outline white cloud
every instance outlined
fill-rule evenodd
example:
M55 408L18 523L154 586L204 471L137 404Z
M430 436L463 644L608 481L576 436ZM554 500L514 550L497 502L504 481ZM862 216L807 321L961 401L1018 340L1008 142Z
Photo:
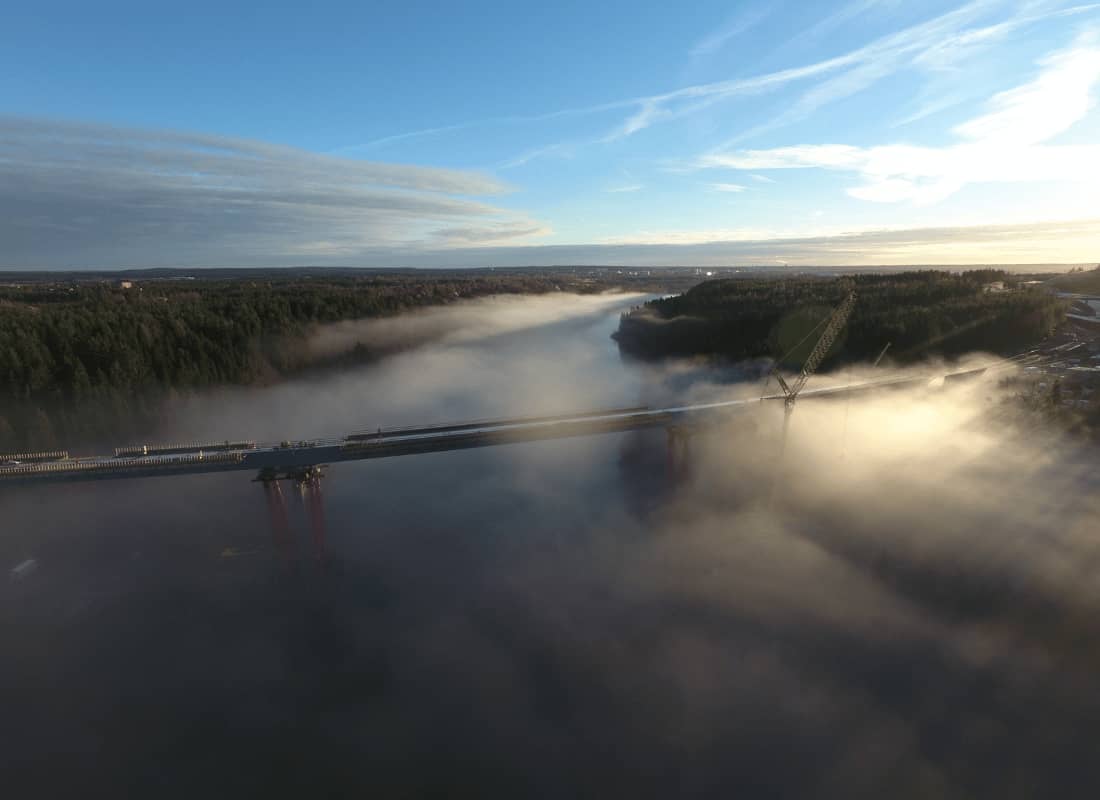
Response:
M905 0L854 0L833 11L819 21L800 33L792 37L789 43L799 47L804 46L810 40L818 39L831 33L837 28L853 19L859 19L875 11L877 7L883 6L894 7Z
M716 191L723 192L739 193L745 191L747 187L741 184L729 183L715 183L710 184L710 188Z
M520 219L467 226L442 228L432 232L431 236L434 241L430 242L431 246L458 247L491 245L521 239L546 236L552 232L550 228L528 219Z
M742 11L728 20L721 26L704 37L691 48L690 54L693 59L699 59L712 54L720 50L731 40L755 26L772 11L772 6L765 3L747 11Z
M767 176L759 174L753 174L749 177L757 182L764 183L776 183L775 180Z
M782 233L776 229L758 228L710 228L708 229L668 229L646 230L606 237L596 246L615 246L634 245L660 247L710 244L723 243L762 242L782 239Z
M856 51L858 57L851 67L823 80L808 90L782 113L727 140L726 147L808 117L820 108L858 93L902 69L911 68L935 74L957 70L961 64L995 42L1031 25L1054 18L1080 15L1100 9L1100 4L1094 3L1063 8L1058 0L1038 0L1020 5L1017 13L999 22L969 27L1003 4L1003 0L975 0L966 5L921 24L888 35ZM932 81L935 96L939 99L950 93L950 81ZM935 112L936 104L932 102L910 116L910 121Z
M1100 8L1100 2L1065 7L1064 0L1033 0L1013 4L1014 12L1000 21L983 24L982 19L1006 6L1006 0L972 0L957 8L890 34L841 55L805 65L742 78L692 85L669 92L611 100L603 103L539 113L493 117L393 134L336 150L345 153L361 151L400 141L495 125L521 125L628 110L628 116L602 136L528 148L519 155L503 161L497 168L513 168L547 156L568 156L581 147L620 141L657 124L689 116L726 100L770 92L801 82L825 79L808 90L780 116L728 140L724 147L802 118L825 105L855 93L900 70L911 67L933 72L955 67L962 60L1006 35L1051 18L1085 14ZM901 5L902 0L856 0L790 40L796 42L818 37L839 25L860 17L872 7ZM751 11L696 43L692 51L713 52L734 36L759 21ZM913 113L907 122L933 112L938 106L934 103ZM762 7L760 17L771 7Z
M888 203L904 201L927 204L942 200L967 185L977 183L1039 181L1094 181L1100 179L1100 145L1044 145L1085 117L1091 106L1090 92L1100 78L1100 50L1093 36L1087 34L1067 49L1052 54L1040 62L1040 72L1034 80L991 98L989 111L953 128L959 142L941 148L900 144L866 147L838 144L809 145L713 154L702 159L701 166L747 170L807 168L820 168L858 173L863 183L849 190L851 196L868 201Z
M467 197L505 192L509 187L483 173L330 157L268 143L202 134L125 129L95 124L0 117L0 238L5 266L118 266L274 263L305 256L350 257L373 248L481 244L542 233L543 227L520 215Z
M1045 141L1067 129L1086 115L1091 105L1090 91L1100 76L1100 50L1094 36L1086 36L1070 49L1052 54L1042 61L1043 70L1035 80L995 96L991 101L992 111L955 127L956 134L975 141L1007 145L1027 145Z
M559 142L530 149L514 157L505 160L497 165L497 169L511 169L523 166L534 160L551 155L569 158L575 149L575 143Z
M555 112L556 115L604 112L621 108L634 108L633 113L605 135L588 143L610 143L629 137L657 123L684 117L726 100L774 91L791 84L838 73L836 77L817 86L805 95L794 108L765 127L773 127L861 89L907 65L934 48L942 48L944 40L967 31L966 26L1001 4L1003 0L973 0L962 7L880 38L864 46L835 57L805 65L749 77L688 86L669 92L610 102L591 107ZM1066 11L1060 10L1013 18L1016 28ZM547 114L528 118L532 121L546 119ZM853 3L856 9L873 3Z
M611 238L599 244L581 244L455 249L430 253L388 255L383 262L395 266L479 266L589 264L649 266L672 265L729 265L785 262L797 266L826 266L1086 263L1100 251L1100 218L1065 221L1044 221L1015 224L956 227L872 229L856 230L822 226L801 235L765 229L653 230Z
M609 188L604 190L609 193L629 193L636 192L644 188L642 184L627 184Z
M791 83L833 71L852 63L854 57L851 54L808 65L765 74L745 79L739 79L686 87L669 93L634 99L625 104L637 107L637 111L599 141L611 142L627 137L647 128L656 122L678 118L710 106L719 101L739 96L770 91Z
M1024 8L1035 13L978 29L965 31L948 38L916 59L915 66L931 73L931 78L920 90L912 102L910 110L892 125L896 127L907 125L961 104L980 99L980 82L974 81L966 63L987 50L998 40L1034 22L1046 19L1082 15L1100 9L1100 4L1094 3L1050 10L1051 0L1040 0Z
M957 35L982 16L1001 4L1001 0L973 0L959 8L880 38L842 55L807 65L747 78L687 87L668 93L635 99L637 111L605 137L604 141L613 141L630 136L657 122L681 117L733 97L770 91L796 82L837 73L834 77L814 87L791 108L777 119L746 134L751 135L804 116L823 105L856 92L909 64L933 48L942 47L945 39ZM1028 17L1028 21L1038 21L1043 15L1036 14ZM856 3L854 9L866 4Z

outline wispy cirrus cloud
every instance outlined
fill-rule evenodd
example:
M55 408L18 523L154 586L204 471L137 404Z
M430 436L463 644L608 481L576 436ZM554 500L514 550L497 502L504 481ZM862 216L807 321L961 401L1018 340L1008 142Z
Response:
M722 182L709 184L709 186L713 191L732 193L739 193L744 192L747 188L745 185L733 183L723 183Z
M529 149L515 156L502 161L496 165L496 169L512 169L523 166L535 160L550 156L555 156L567 158L573 154L578 145L574 142L557 142L546 145Z
M889 8L896 7L906 0L853 0L840 7L806 29L792 37L788 44L798 47L804 46L807 41L821 38L831 33L845 24L872 12L881 7Z
M728 138L722 148L800 120L823 107L864 90L903 69L941 70L972 55L976 50L1021 29L1052 18L1083 15L1100 9L1100 2L1068 6L1059 0L1034 0L1018 4L1000 0L972 0L962 6L881 37L848 52L808 64L747 77L694 85L667 92L593 106L591 111L605 112L622 108L633 109L628 116L603 135L591 140L587 144L610 144L635 135L655 125L684 118L724 102L743 97L769 93L795 84L811 84L782 114ZM876 2L859 0L826 20L838 25ZM585 109L572 109L571 113L583 113ZM991 18L1000 11L1001 18Z
M19 266L273 263L288 256L346 257L373 248L497 242L540 233L546 229L523 216L470 197L506 193L510 187L482 173L329 157L269 143L202 134L128 129L94 124L0 116L0 237L5 265Z
M752 8L741 11L730 18L722 25L710 32L696 43L690 50L690 56L694 59L704 58L722 49L729 42L741 34L753 28L757 25L775 9L773 4L764 3Z
M905 126L965 103L981 99L983 83L974 79L968 65L1003 39L1030 24L1045 20L1085 15L1100 9L1100 5L1093 3L1060 8L1055 0L1038 0L1026 6L1028 13L1006 21L971 30L965 30L948 38L916 59L916 66L930 77L912 101L910 110L892 124L893 128Z
M922 23L885 36L850 54L851 62L810 87L779 115L730 137L721 147L728 147L807 118L819 109L863 91L903 69L914 69L928 73L942 72L953 68L985 48L1019 30L1053 18L1082 15L1100 9L1097 3L1066 7L1055 0L1038 0L1020 5L1006 18L991 22L989 14L1004 6L1003 0L974 0L954 10ZM950 93L939 91L936 99L911 117L915 119L942 109L940 105Z
M1062 0L971 0L962 6L879 38L843 54L807 64L745 77L685 86L668 92L616 99L602 103L526 115L500 116L394 134L339 149L337 153L363 152L400 141L489 126L518 125L628 111L627 116L599 135L531 147L499 164L497 168L515 168L540 158L567 156L584 147L618 142L659 124L675 121L737 98L770 93L795 84L812 84L791 106L776 118L729 137L722 148L804 118L822 107L865 89L906 67L932 72L947 69L1009 34L1051 18L1081 15L1100 10L1100 3L1068 5ZM714 52L735 36L759 23L771 8L763 6L734 19L698 42L691 52ZM856 0L802 32L802 37L816 37L861 15L872 7L896 5L895 0Z
M1100 180L1100 146L1044 144L1085 117L1091 105L1091 91L1100 79L1100 46L1094 33L1086 33L1066 49L1052 53L1041 61L1038 75L1030 81L991 98L988 111L953 128L957 142L940 148L900 144L866 147L838 144L807 145L711 154L701 159L701 166L749 170L815 168L851 172L859 175L863 183L847 191L852 197L875 202L911 201L924 204L937 202L971 183L1059 180L1076 182Z

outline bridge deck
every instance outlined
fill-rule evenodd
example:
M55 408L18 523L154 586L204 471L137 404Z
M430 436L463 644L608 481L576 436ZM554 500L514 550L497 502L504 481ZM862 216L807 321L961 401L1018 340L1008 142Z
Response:
M121 479L249 470L283 472L339 462L414 455L552 439L615 433L661 427L692 426L712 423L722 417L758 406L761 400L783 400L783 394L762 397L652 409L637 407L563 415L388 429L373 433L356 432L340 438L261 445L246 442L239 450L218 444L214 450L175 448L148 455L95 456L34 463L0 465L0 485L49 483L88 480ZM960 377L985 371L971 370L947 375L894 378L803 391L801 398L823 398L882 388L916 386L936 377ZM140 448L119 448L118 453L143 452Z

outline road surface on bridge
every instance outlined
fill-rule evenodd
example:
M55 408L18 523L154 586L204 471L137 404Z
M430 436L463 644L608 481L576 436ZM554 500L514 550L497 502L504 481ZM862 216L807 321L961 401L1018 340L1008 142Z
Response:
M342 437L259 445L249 442L167 447L144 446L119 448L114 456L92 456L0 465L0 485L28 485L89 480L124 479L249 470L282 476L318 466L343 462L441 452L527 442L662 428L674 429L701 427L755 407L763 401L784 400L783 394L659 408L637 407L537 417L516 418L354 432ZM805 390L801 399L832 397L876 389L914 387L937 380L979 375L985 368L943 374L896 377Z

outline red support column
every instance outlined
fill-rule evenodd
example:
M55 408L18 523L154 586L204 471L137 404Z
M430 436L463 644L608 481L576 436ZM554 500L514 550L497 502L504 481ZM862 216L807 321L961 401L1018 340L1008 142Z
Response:
M285 498L278 480L264 480L263 484L268 503L274 544L277 552L284 562L290 562L293 547L293 541L290 534L289 520Z
M315 474L310 477L308 485L307 503L310 513L311 526L315 557L319 565L324 565L326 556L326 543L325 518L321 488L320 475Z

